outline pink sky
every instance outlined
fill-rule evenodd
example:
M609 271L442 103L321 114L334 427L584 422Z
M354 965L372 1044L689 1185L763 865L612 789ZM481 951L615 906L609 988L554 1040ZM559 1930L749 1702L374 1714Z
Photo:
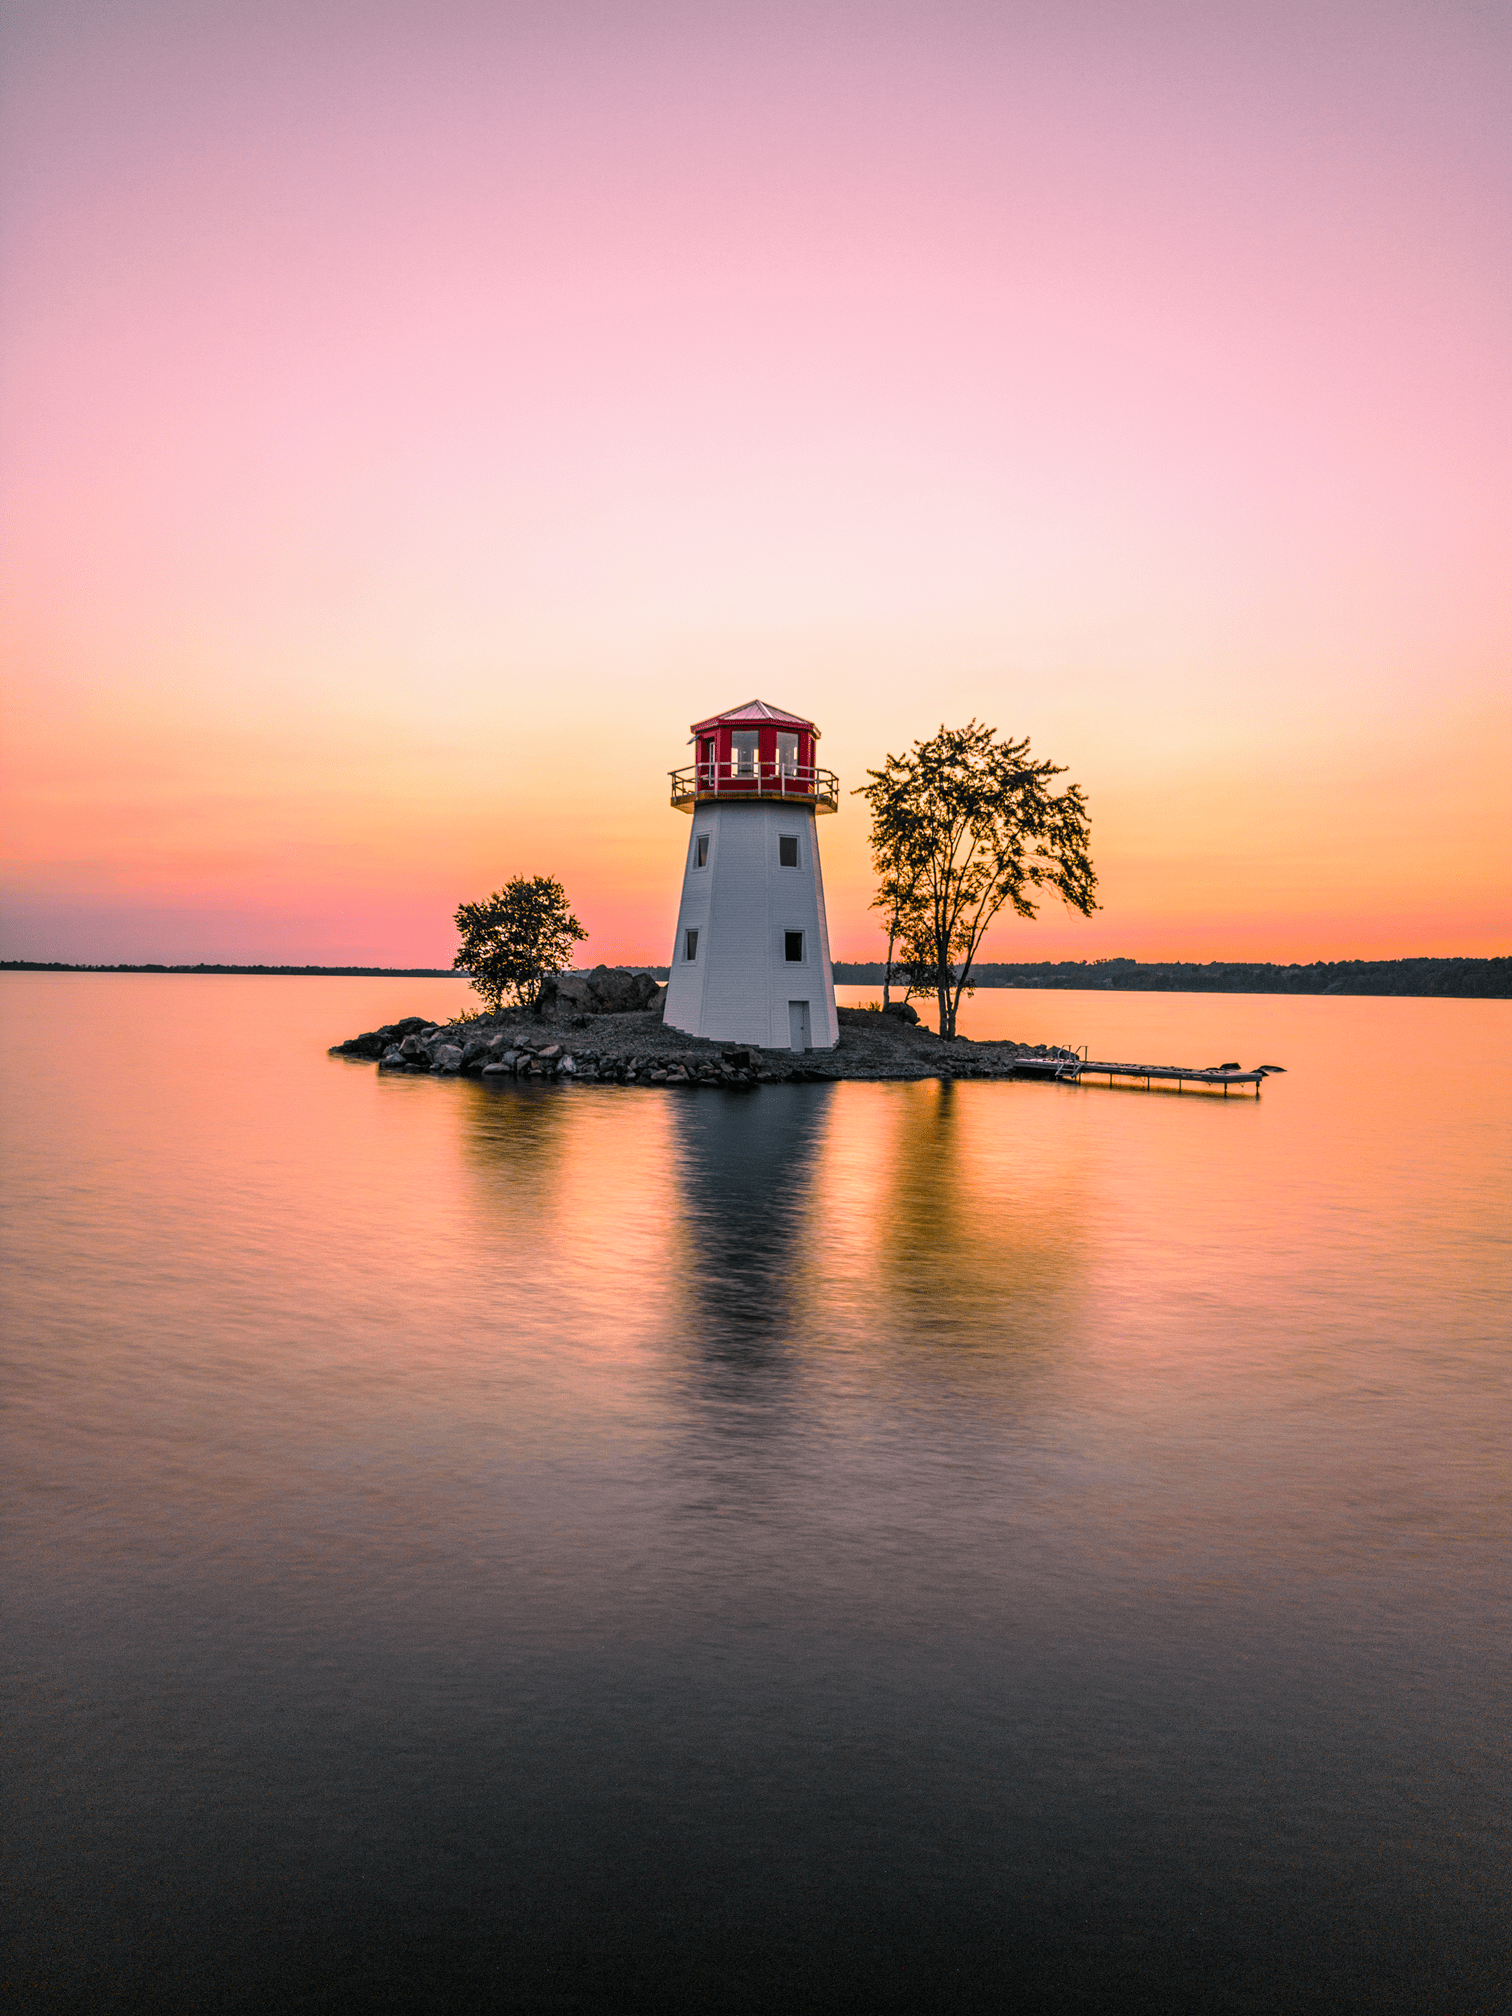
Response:
M519 872L562 875L601 959L666 958L687 827L665 800L692 719L756 694L814 716L845 785L917 736L976 714L1064 763L1090 794L1103 911L999 928L989 957L1302 957L1508 950L1512 639L1512 13L1468 6L810 5L168 5L16 0L3 28L0 560L6 684L5 954L27 958L448 962L453 908ZM861 806L821 827L836 954L876 957Z

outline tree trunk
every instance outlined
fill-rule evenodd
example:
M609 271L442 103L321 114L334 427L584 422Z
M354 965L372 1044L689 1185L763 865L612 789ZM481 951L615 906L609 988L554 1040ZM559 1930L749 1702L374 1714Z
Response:
M966 982L970 969L969 958L956 980L950 996L950 1034L953 1039L956 1034L958 1013L960 1000L966 988Z

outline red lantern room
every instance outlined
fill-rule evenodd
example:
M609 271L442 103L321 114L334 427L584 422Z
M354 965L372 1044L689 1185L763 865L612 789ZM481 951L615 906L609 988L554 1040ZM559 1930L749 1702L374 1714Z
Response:
M672 772L672 805L691 814L699 802L771 799L795 801L816 812L837 811L838 783L833 772L816 767L816 748L820 732L813 723L758 699L691 725L694 765Z

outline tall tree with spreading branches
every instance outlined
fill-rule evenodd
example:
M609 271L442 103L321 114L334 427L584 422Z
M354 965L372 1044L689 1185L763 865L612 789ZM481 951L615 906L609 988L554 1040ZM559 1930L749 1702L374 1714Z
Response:
M472 986L491 1013L504 1002L527 1007L536 997L544 974L563 970L571 960L573 945L589 936L570 909L562 883L553 877L514 878L483 902L460 905L454 919L462 941L453 963L454 969L470 973Z
M1006 906L1025 919L1037 915L1036 894L1047 889L1084 915L1094 912L1096 880L1089 853L1090 824L1084 795L1079 785L1052 788L1065 767L1031 757L1029 739L998 741L995 730L972 720L964 729L941 729L899 758L890 754L857 793L868 801L872 817L870 843L880 887L873 906L882 910L889 926L889 969L894 945L901 945L908 991L936 995L941 1036L954 1037L960 997L968 990L972 964L991 923Z

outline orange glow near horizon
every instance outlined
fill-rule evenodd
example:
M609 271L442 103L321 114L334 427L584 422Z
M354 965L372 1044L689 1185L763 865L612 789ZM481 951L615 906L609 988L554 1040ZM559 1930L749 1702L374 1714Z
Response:
M986 958L1302 958L1504 953L1512 940L1507 469L1512 466L1504 247L1509 66L1460 25L1404 3L1254 19L1110 8L783 9L738 19L669 3L536 16L409 7L197 22L152 0L103 12L66 0L4 26L3 227L10 306L0 349L6 956L446 965L453 909L520 872L558 874L590 934L585 961L665 961L687 829L665 795L691 720L756 694L814 717L847 792L890 750L972 715L1031 739L1089 791L1102 911L999 926ZM820 830L835 956L879 957L862 806L852 798Z

